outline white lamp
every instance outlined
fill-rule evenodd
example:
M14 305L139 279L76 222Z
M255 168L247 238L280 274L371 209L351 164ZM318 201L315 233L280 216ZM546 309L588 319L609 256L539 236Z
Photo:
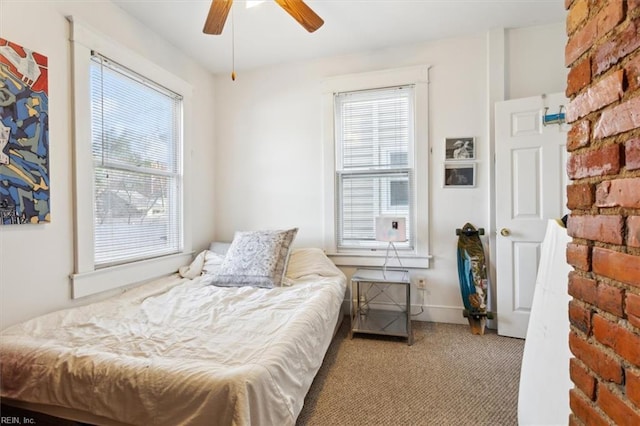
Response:
M375 224L376 236L376 240L388 242L383 269L383 274L386 274L386 267L388 260L389 250L392 246L399 264L402 268L402 264L396 248L394 242L403 242L407 240L406 235L406 217L386 216L377 216Z

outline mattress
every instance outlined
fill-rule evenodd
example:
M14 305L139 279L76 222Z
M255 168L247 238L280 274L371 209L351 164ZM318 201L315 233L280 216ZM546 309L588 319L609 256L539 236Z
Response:
M287 275L290 285L271 289L251 287L217 287L208 284L206 277L184 278L176 274L141 286L105 301L48 314L5 329L0 335L1 396L4 402L55 414L60 412L75 413L71 418L105 424L170 425L293 425L302 408L304 399L331 341L346 289L346 278L319 250L307 249L292 253Z

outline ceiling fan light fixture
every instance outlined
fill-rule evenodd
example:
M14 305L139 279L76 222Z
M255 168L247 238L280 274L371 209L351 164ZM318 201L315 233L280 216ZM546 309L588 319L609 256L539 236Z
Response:
M274 0L277 4L309 32L314 32L325 23L303 0ZM226 20L234 0L211 0L211 4L209 12L207 16L203 30L204 34L221 35ZM246 0L245 2L247 7L254 6L266 0Z
M259 5L265 2L267 0L246 0L246 8L248 9Z
M323 25L324 21L302 0L274 0L282 9L292 17L310 33L315 31ZM220 35L224 28L227 17L233 5L233 0L211 0L211 4L209 12L207 16L203 30L204 34ZM235 40L233 24L233 12L232 15L232 72L231 76L232 80L236 80L235 65ZM267 0L245 0L245 6L248 8L256 6Z

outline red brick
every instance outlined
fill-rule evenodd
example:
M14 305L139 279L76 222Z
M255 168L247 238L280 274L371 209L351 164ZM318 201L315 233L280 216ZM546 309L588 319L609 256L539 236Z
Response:
M568 74L567 81L567 87L565 93L568 98L575 94L585 87L588 86L591 81L591 65L590 58L586 58L571 68Z
M628 284L635 286L640 288L640 256L636 256L607 249L596 247L592 253L592 265L594 273Z
M569 344L571 352L588 367L604 380L616 383L621 384L623 380L623 371L620 363L605 353L604 350L584 340L572 331L569 336Z
M640 55L636 55L636 57L628 62L624 67L628 86L627 89L628 92L632 92L640 88Z
M606 35L609 31L616 27L625 17L623 5L623 2L619 1L608 1L602 9L598 13L596 18L597 24L597 37L599 39Z
M573 243L569 243L567 246L566 255L567 263L573 266L578 269L585 271L590 271L591 261L591 252L589 247L585 245L577 244Z
M568 292L571 296L584 302L589 304L596 305L597 301L597 285L596 280L584 277L579 275L574 271L569 273Z
M595 126L594 135L595 138L602 138L614 135L640 127L640 96L638 96L611 108L604 110Z
M640 414L628 405L624 396L618 392L615 392L607 386L600 386L598 392L598 406L614 421L617 426L636 426L640 424Z
M626 394L629 400L635 404L636 406L640 407L640 373L630 371L632 370L626 369Z
M640 316L628 315L627 318L629 324L639 329L640 329Z
M626 292L625 305L625 311L627 318L628 322L636 328L640 329L640 295L633 294L629 292Z
M572 34L569 38L565 48L565 66L569 67L584 53L589 50L596 40L597 34L597 20L590 20L582 28Z
M585 52L590 49L596 40L602 37L624 19L624 11L622 6L622 2L613 1L605 4L595 17L589 21L580 29L571 35L567 43L565 50L565 65L569 66ZM584 13L579 10L575 13L580 14Z
M633 247L640 247L640 216L629 216L626 221L627 225L627 245Z
M582 424L592 426L609 426L609 422L603 418L599 411L595 409L585 397L581 396L580 392L575 389L569 390L570 396L570 408L574 415L579 418Z
M610 68L613 64L617 63L620 59L625 57L640 46L640 37L638 37L638 31L640 31L640 18L637 18L632 21L614 37L608 39L597 48L593 54L592 60L593 74L595 76L600 74Z
M589 4L588 0L576 0L572 6L567 14L566 23L566 30L567 34L571 34L587 17L589 13Z
M635 294L627 292L626 295L625 312L629 315L634 315L640 317L640 295Z
M590 184L574 184L576 183L566 186L567 194L567 207L572 210L579 209L590 209L595 200L594 193L594 187Z
M573 124L567 135L567 151L573 151L579 148L589 145L590 137L590 121L586 119L580 121Z
M590 400L595 400L596 380L580 363L576 358L570 358L570 377L572 381L576 384L577 388L581 390Z
M640 169L640 138L633 138L635 139L628 140L625 144L625 168L628 170L633 170Z
M567 231L570 236L580 238L614 244L622 244L623 240L623 227L624 221L622 216L618 215L582 215L578 216L573 214L569 216L567 224Z
M598 308L618 316L618 317L622 317L624 313L623 308L624 295L625 293L623 289L602 283L597 286L597 304Z
M580 179L588 177L610 175L618 174L621 167L620 145L619 144L608 145L602 148L581 153L572 153L569 158L567 164L567 172L569 177L574 180Z
M631 178L627 179L618 179L605 181L599 184L596 188L596 205L599 207L615 207L640 208L640 178Z
M569 104L567 108L566 118L569 124L588 114L621 99L623 92L623 82L624 70L617 70L596 83L591 85L588 89L575 97Z
M591 330L591 311L584 307L574 300L569 301L569 319L571 324L579 330L588 335L590 334Z
M594 335L599 342L615 351L619 355L635 365L640 365L640 334L637 334L623 327L604 318L602 315L595 314L592 319L593 331Z

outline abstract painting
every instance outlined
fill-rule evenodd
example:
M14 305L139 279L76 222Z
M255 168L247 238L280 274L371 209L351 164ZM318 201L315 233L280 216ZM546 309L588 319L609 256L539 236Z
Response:
M50 222L49 145L48 100L48 65L47 57L4 39L0 38L0 225Z

